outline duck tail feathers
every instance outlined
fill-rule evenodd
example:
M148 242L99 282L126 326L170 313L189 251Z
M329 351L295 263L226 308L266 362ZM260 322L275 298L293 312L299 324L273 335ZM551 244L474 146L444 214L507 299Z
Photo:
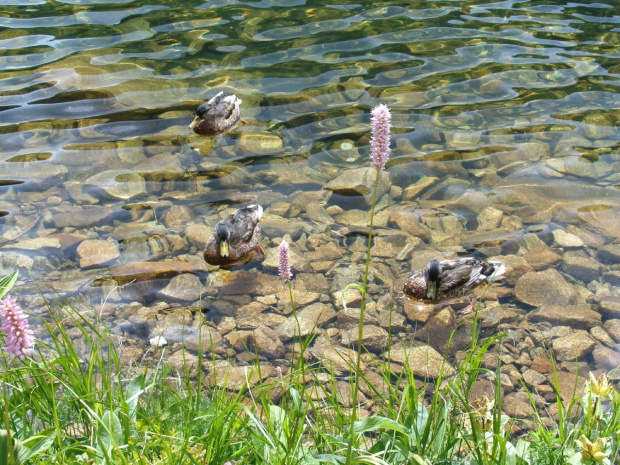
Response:
M506 271L506 267L505 266L502 262L496 261L489 261L488 263L493 265L494 269L493 273L487 278L488 283L489 282L494 282L502 279Z
M250 205L246 208L252 210L251 214L255 222L257 222L261 219L263 214L263 207L257 204L252 204L254 205Z

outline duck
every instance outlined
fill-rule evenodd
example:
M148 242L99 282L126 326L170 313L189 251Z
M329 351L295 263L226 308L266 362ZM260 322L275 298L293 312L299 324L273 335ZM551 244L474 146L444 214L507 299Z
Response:
M204 258L208 264L229 267L245 260L250 260L255 250L264 256L264 251L260 245L261 227L259 222L263 214L263 209L258 203L238 209L218 222L205 247Z
M480 259L468 257L440 261L433 258L425 268L414 273L404 282L403 290L405 295L414 299L431 303L438 303L471 296L481 285L501 280L505 271L505 265L498 261L487 261Z
M230 129L240 121L240 106L242 102L236 95L220 92L206 102L202 104L197 108L194 119L189 126L195 133L207 136L214 136L222 133Z

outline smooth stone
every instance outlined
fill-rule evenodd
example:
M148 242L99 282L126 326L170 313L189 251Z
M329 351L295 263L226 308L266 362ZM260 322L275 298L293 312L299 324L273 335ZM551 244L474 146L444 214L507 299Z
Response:
M563 258L562 268L565 273L586 283L588 283L599 278L601 271L601 266L599 262L593 258L585 257L569 256L565 255Z
M532 306L539 307L545 305L570 305L579 303L580 295L576 288L572 285L568 283L558 271L554 269L549 269L539 272L529 272L522 276L517 282L515 289L515 296L522 302Z
M248 339L248 349L253 352L256 351L259 355L263 355L271 360L285 357L286 351L285 347L274 330L266 326L260 326L254 330L252 334Z
M402 365L407 364L409 369L413 375L425 378L426 377L435 379L442 375L445 377L450 377L455 373L455 369L450 364L442 355L429 345L422 344L404 348L394 348L391 352L392 367L396 373L401 374L405 372L405 368L397 365L398 364Z
M199 300L206 290L197 276L185 273L187 274L181 274L172 278L166 287L165 287L158 293L158 297L165 301L178 302L193 302Z
M251 387L273 375L275 370L271 365L249 366L233 366L228 362L218 362L206 378L208 385L217 385L217 387L237 392Z
M337 245L336 243L332 242L328 242L327 244L316 247L313 251L309 252L305 252L304 254L311 263L326 261L332 262L341 258L345 255L346 249Z
M125 242L132 239L153 236L164 236L168 233L166 229L162 224L152 221L148 222L140 223L135 222L125 223L118 226L110 233L110 237L116 240Z
M194 216L191 209L184 205L173 205L161 215L161 221L166 227L170 228L174 228L178 226L183 226L187 224Z
M199 328L195 327L186 326L182 324L174 324L166 328L161 335L169 342L167 344L182 343L185 348L191 351L197 351L201 350L206 354L212 354L212 349L222 345L223 339L220 333L214 328L204 325Z
M281 138L274 134L265 132L263 133L258 133L244 132L237 138L237 146L244 154L255 155L260 154L260 155L277 153L283 151L283 143Z
M415 200L419 195L422 192L436 183L440 179L432 176L424 176L414 184L410 185L403 189L403 200Z
M178 155L162 154L150 157L132 168L133 171L141 176L147 181L157 182L182 179L188 175L181 165Z
M620 350L607 347L600 345L593 350L592 354L594 361L596 367L600 369L609 370L617 370L618 366L620 366Z
M110 273L115 280L120 284L126 284L132 281L143 281L161 279L168 279L180 274L189 273L196 273L204 270L204 268L196 264L176 259L153 262L144 261L130 263L117 266L110 269Z
M274 274L268 274L252 270L240 270L233 273L227 274L222 283L221 290L221 295L244 295L251 294L265 296L263 295L275 294L286 286L281 278Z
M2 263L3 267L8 270L19 269L31 270L34 265L34 260L30 257L26 255L14 252L4 252L4 250L0 256Z
M593 351L596 346L596 341L592 339L586 331L578 330L569 335L555 339L552 343L553 350L558 360L565 361L569 361L582 360Z
M374 244L371 250L371 254L373 257L394 258L398 256L403 249L407 248L411 250L415 249L423 243L423 241L416 237L399 234L392 234L390 235L382 235L375 238Z
M388 332L384 329L375 325L366 325L363 327L362 342L362 346L366 349L373 352L378 352L387 348L389 336ZM350 330L344 333L341 341L343 345L350 345L357 346L359 339L359 335L358 328L351 328Z
M614 347L617 346L607 331L601 327L597 326L590 329L590 333L596 340L609 347Z
M504 277L509 285L514 287L520 278L527 273L533 271L533 269L529 264L522 256L512 255L505 256L497 257L492 258L502 261L506 267L506 271Z
M329 345L331 346L317 347L310 347L310 354L315 358L330 372L337 376L343 376L354 371L356 366L357 358L357 351L348 348ZM366 372L366 366L362 360L360 363L360 368L362 372Z
M394 227L398 229L421 239L429 243L431 239L431 232L429 227L421 223L419 214L412 208L404 208L400 207L395 209L391 210L388 220L388 226Z
M10 244L2 248L9 249L28 250L32 251L44 249L60 249L61 245L60 240L56 237L42 237L36 238L23 240L16 243Z
M271 238L282 237L288 234L294 242L295 240L299 239L306 229L307 223L297 218L291 218L287 219L265 212L260 222L263 235Z
M189 224L185 229L185 238L190 244L194 246L200 250L203 250L213 231L203 224Z
M528 315L528 320L532 322L540 322L545 321L557 326L570 326L576 329L589 329L595 326L601 326L601 315L597 312L593 310L587 305L565 305L561 306L553 305L546 305L533 310Z
M93 186L107 198L121 200L126 200L145 195L147 195L145 179L135 172L130 172L114 170L107 170L90 177L83 182L87 186Z
M336 178L325 185L325 189L344 196L362 196L367 197L367 203L371 201L371 196L377 171L372 167L356 168L346 170ZM377 189L377 199L381 198L384 194L388 192L390 187L390 175L385 171L381 171L379 177L379 181Z
M115 212L112 208L105 206L89 206L91 207L77 208L73 209L69 212L65 212L52 215L52 221L58 229L69 227L78 228L89 228L105 220Z
M511 418L530 418L534 413L534 408L532 407L530 399L527 393L523 392L514 392L505 396L502 402L502 411Z
M336 313L331 305L327 305L322 303L314 303L297 311L297 319L293 314L283 323L278 327L276 331L281 339L285 341L291 340L299 336L303 337L320 331L320 327L331 320L336 317ZM299 323L299 331L297 326Z
M553 234L554 240L557 245L561 247L571 248L576 247L584 247L584 242L577 236L560 229L554 229Z
M534 248L525 253L523 257L534 270L540 270L557 266L563 258L545 245Z
M600 261L606 264L612 265L620 263L620 244L609 244L605 245L599 249L597 255Z
M332 224L334 221L332 217L323 206L317 203L309 203L306 207L306 214L309 220L315 222L322 224Z
M618 343L620 343L620 319L611 319L606 321L603 325L603 327L614 340Z
M447 348L453 332L457 326L455 313L448 305L437 312L432 314L422 329L415 331L414 336L416 340L424 342L430 345L434 348L443 353Z
M620 286L620 271L608 271L603 273L603 279L606 283L610 283L613 286Z
M491 206L487 206L478 214L477 218L478 226L478 230L482 231L486 231L493 230L497 229L500 225L505 214L500 210Z
M587 379L582 376L578 376L576 377L574 373L562 372L558 370L557 372L547 375L548 380L551 385L556 386L556 381L555 377L557 376L557 387L561 397L564 402L567 403L571 402L576 396L583 392L583 388ZM574 357L572 362L574 365Z
M612 296L606 296L600 298L598 302L600 312L605 318L610 319L620 319L620 297Z
M119 257L119 249L117 243L109 240L83 240L76 250L80 268L87 268L104 264L111 262Z
M547 379L544 375L537 372L532 369L527 369L523 374L523 379L526 385L531 388L535 388L539 385L545 383Z

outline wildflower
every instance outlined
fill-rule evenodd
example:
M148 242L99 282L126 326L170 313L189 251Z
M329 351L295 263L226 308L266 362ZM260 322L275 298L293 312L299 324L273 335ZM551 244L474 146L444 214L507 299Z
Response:
M606 398L610 395L613 390L613 386L609 384L607 377L605 373L601 374L598 379L595 378L592 372L590 372L589 377L591 393L602 398Z
M279 276L287 281L291 280L293 276L291 271L289 253L289 248L287 242L283 239L280 245L278 250L279 258Z
M2 330L6 335L6 351L10 353L13 357L17 357L23 360L25 356L33 354L34 341L34 337L26 316L14 298L6 297L0 301L0 317L2 321Z
M609 454L602 451L607 441L607 438L598 438L593 444L583 433L580 438L582 445L582 450L581 454L582 458L582 461L591 461L600 462L605 460Z
M378 170L384 169L390 153L390 140L391 114L389 108L384 104L380 104L371 110L371 121L372 135L370 143L371 147L370 155L372 160L372 165Z
M493 410L495 403L495 399L490 399L485 395L481 398L472 400L472 412L474 420L474 427L479 432L490 431L493 425Z

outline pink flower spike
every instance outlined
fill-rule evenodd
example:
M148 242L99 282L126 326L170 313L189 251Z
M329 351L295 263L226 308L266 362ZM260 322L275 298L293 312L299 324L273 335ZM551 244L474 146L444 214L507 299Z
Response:
M2 321L1 329L6 335L6 351L10 353L12 357L16 357L24 360L25 356L34 354L34 337L29 325L27 317L14 299L8 296L0 301L0 318Z
M291 280L293 276L291 270L289 254L289 248L287 242L283 239L278 249L279 261L279 276L287 281Z
M381 104L371 109L371 129L372 135L370 143L371 147L370 155L372 160L372 165L378 170L383 170L389 158L390 150L390 142L391 114L389 109L385 104Z

